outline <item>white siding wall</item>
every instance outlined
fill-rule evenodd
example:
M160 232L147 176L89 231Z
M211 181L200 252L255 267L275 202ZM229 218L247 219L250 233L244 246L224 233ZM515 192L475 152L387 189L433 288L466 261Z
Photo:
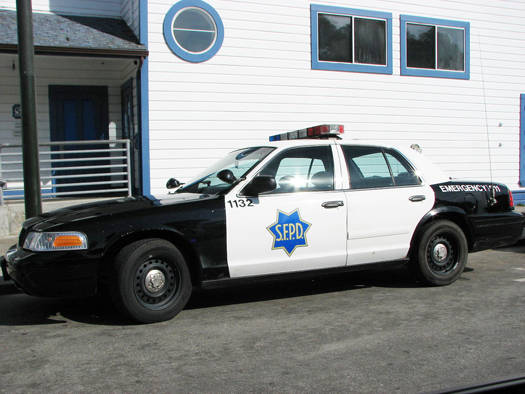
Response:
M183 61L170 52L162 36L162 21L174 0L150 0L149 5L149 76L151 171L152 192L164 191L165 181L172 175L184 181L232 148L264 142L270 134L322 123L343 123L348 137L400 141L420 144L426 154L454 177L486 179L490 178L487 133L488 126L493 180L502 181L517 189L519 166L519 93L525 93L525 23L525 3L517 0L502 1L476 0L422 2L378 0L318 1L314 3L389 12L393 14L393 75L383 75L311 70L310 35L310 2L304 0L284 1L278 0L207 0L221 15L225 28L224 44L218 54L207 62L196 64ZM471 78L467 80L400 76L400 13L471 22ZM482 56L487 112L485 121L484 93L480 63Z
M122 0L121 5L121 9L120 13L121 17L133 31L138 38L139 36L139 0Z
M61 14L90 16L111 17L120 18L121 4L121 0L32 0L32 8L34 12L51 12ZM0 0L0 9L16 9L16 0Z

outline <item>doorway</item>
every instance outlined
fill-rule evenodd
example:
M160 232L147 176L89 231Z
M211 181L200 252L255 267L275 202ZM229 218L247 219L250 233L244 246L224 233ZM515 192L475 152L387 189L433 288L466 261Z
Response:
M82 141L108 140L108 86L75 86L49 85L50 122L50 138L52 142L63 141L71 142ZM102 167L110 162L102 160L88 160L93 158L107 156L107 152L99 152L75 153L71 151L86 151L104 148L105 146L88 144L82 145L65 145L53 146L51 150L58 153L52 153L53 161L52 165L53 183L53 190L59 197L63 197L65 192L76 192L81 195L83 191L105 189L109 186L103 184L87 186L87 183L105 182L109 180L107 176L96 176L97 172L104 173L104 168L95 169L86 167L98 166ZM64 159L83 159L73 165Z

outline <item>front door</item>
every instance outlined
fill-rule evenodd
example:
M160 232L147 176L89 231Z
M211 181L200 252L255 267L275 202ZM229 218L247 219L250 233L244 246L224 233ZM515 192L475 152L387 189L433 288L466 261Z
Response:
M225 197L227 224L227 244L228 264L231 277L241 277L328 268L344 266L346 261L346 207L344 203L344 191L335 189L334 164L332 146L328 145L293 148L278 153L258 174L274 176L278 185L274 191L260 195L256 198L242 198L239 189L234 189Z
M50 133L51 141L83 141L108 140L108 88L104 86L72 86L50 85L49 90L50 116ZM97 156L108 156L108 152L102 153L91 152L86 154L76 153L59 153L53 154L54 189L56 193L73 192L79 192L96 189L104 189L110 186L102 184L96 185L84 185L88 183L107 182L107 177L101 176L96 176L96 172L104 172L102 168L87 168L109 164L106 160L88 160ZM59 147L52 147L55 152L66 151L70 152L75 150L84 151L104 148L99 145L63 145ZM68 159L81 159L75 162L65 160Z

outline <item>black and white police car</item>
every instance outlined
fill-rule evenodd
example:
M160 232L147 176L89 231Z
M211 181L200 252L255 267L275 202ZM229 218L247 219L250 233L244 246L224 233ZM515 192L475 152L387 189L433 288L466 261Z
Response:
M238 279L250 279L308 271L345 270L367 267L375 263L406 261L416 270L423 281L432 285L446 285L455 281L464 269L469 252L515 243L521 236L524 216L513 211L512 193L505 185L485 182L452 181L427 161L417 149L339 139L344 127L337 125L323 125L270 137L270 143L233 151L192 181L181 186L175 179L167 183L176 188L168 198L136 197L71 207L43 214L25 222L17 244L7 252L1 263L5 278L10 278L28 294L43 296L68 296L91 295L107 287L116 306L128 316L139 322L152 322L170 319L183 309L195 286L205 286Z

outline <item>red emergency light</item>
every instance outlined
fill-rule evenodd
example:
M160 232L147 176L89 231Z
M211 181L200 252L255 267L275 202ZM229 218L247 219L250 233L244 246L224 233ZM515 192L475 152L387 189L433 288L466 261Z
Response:
M292 140L299 139L310 139L321 138L338 137L339 135L344 133L344 125L329 124L331 125L320 125L303 129L275 135L269 137L270 141Z

